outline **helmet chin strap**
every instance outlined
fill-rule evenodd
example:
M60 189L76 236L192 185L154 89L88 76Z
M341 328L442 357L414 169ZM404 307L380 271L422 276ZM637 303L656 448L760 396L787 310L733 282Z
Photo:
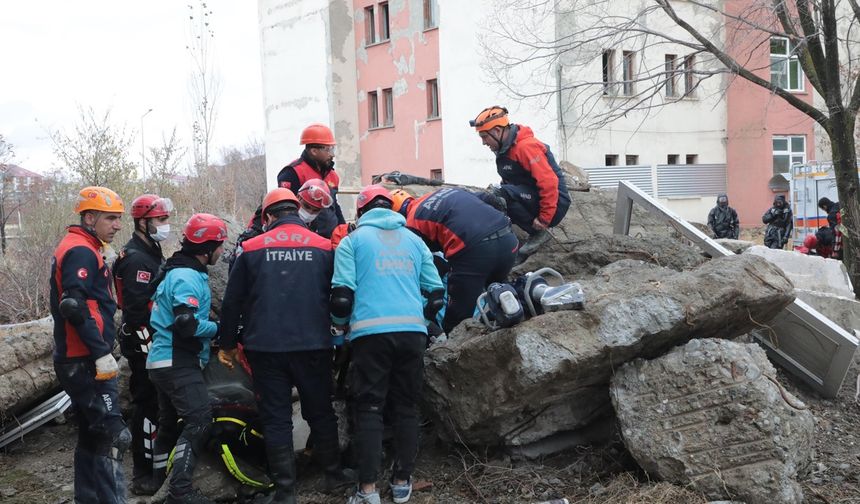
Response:
M490 132L492 131L488 131L487 133L493 140L497 142L498 148L498 150L501 150L503 140L505 131L509 128L509 126L505 126L497 137Z

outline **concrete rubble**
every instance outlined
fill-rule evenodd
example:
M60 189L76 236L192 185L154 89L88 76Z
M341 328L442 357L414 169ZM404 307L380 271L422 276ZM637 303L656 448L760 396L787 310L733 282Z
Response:
M760 346L715 339L696 339L654 360L637 359L620 367L612 378L611 396L626 445L641 467L652 476L696 490L713 499L734 499L751 504L800 504L803 500L802 490L794 478L810 461L814 427L813 415L802 402L785 390L776 379L776 372Z

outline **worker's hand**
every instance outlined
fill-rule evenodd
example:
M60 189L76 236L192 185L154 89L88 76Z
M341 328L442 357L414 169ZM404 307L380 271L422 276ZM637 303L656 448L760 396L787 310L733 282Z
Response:
M539 219L540 218L535 218L532 223L532 227L540 231L543 230L547 229L548 226L542 223Z
M118 373L118 365L116 360L111 353L109 353L95 360L96 370L96 374L95 379L98 381L106 381L117 377Z
M231 370L234 368L234 362L238 360L238 348L234 348L232 349L220 349L218 352L218 358L219 362L227 368Z

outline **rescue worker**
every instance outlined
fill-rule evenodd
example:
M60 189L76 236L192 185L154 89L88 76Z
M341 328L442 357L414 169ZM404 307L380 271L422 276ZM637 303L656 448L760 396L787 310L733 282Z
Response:
M708 215L708 226L711 230L713 234L713 238L721 238L738 239L739 235L739 221L736 210L728 205L728 199L726 194L720 194L717 198L715 207L711 209Z
M211 341L218 334L218 324L210 320L211 294L208 283L208 266L216 264L223 252L223 245L227 237L226 225L222 220L211 214L200 213L192 215L185 226L180 250L167 260L158 278L150 322L155 332L146 365L151 379L158 391L159 425L153 461L157 478L163 479L170 451L175 447L166 503L211 503L209 499L192 486L192 477L195 464L208 438L212 417L207 390L202 371L209 359ZM181 433L178 424L180 417L183 421Z
M131 442L131 435L124 423L119 408L117 379L118 367L112 352L115 342L115 328L113 319L117 305L112 291L110 269L103 257L103 247L113 241L115 235L121 228L121 218L124 212L124 203L115 192L107 188L91 186L81 189L74 211L80 215L80 225L70 225L52 256L50 282L50 309L54 324L54 368L60 384L75 407L78 426L78 438L74 455L74 499L76 503L95 504L126 503L126 494L121 458Z
M510 221L506 216L466 190L457 188L442 188L416 199L402 189L392 190L393 210L406 217L406 226L419 235L433 252L442 251L449 270L447 293L448 299L442 329L447 334L463 320L471 317L474 312L477 298L491 282L505 282L516 259L518 240L511 230Z
M818 202L818 207L827 213L828 224L833 233L833 245L831 258L842 260L842 250L843 234L841 230L841 215L839 202L834 202L826 197L821 197Z
M345 223L342 211L337 201L337 194L339 186L339 176L334 170L334 161L336 144L332 131L326 126L322 124L311 124L302 131L300 142L305 147L300 157L283 168L279 173L277 177L278 186L297 192L309 179L321 179L328 185L333 202L332 206L323 210L310 227L314 231L326 238L330 238L335 227L339 224Z
M359 487L348 504L377 504L381 501L376 488L381 461L384 410L389 406L394 415L396 453L391 483L394 503L406 503L411 495L413 470L418 446L419 420L417 406L420 402L423 373L423 358L427 334L426 320L433 320L443 303L444 290L429 250L420 238L405 228L406 218L392 210L393 201L387 189L374 184L363 189L357 200L357 228L342 240L336 251L331 297L331 315L336 329L348 329L352 351L351 392L355 398L355 446L359 463Z
M482 141L496 156L497 171L501 178L501 185L497 195L505 199L508 215L512 222L529 234L529 239L520 249L520 253L525 256L531 255L541 245L551 238L547 229L559 224L567 212L571 202L564 175L548 146L535 137L531 128L509 122L507 109L499 106L492 106L482 110L470 124L479 134Z
M171 200L152 194L144 194L132 200L131 215L134 220L134 231L131 238L121 251L113 269L118 303L123 312L119 338L122 354L128 361L130 370L129 385L132 407L131 422L133 469L131 492L136 495L153 495L163 483L153 478L152 459L152 444L157 431L158 405L157 392L148 375L146 368L146 360L151 344L153 331L149 323L151 298L155 290L155 281L164 259L160 242L168 238L170 231L169 217L174 208Z
M314 442L313 454L324 470L326 490L353 483L354 475L341 469L337 421L331 401L332 389L331 364L334 341L330 331L329 302L333 264L331 241L307 229L300 214L303 202L288 188L276 188L267 194L262 205L266 228L264 233L244 243L229 278L224 296L219 360L231 370L238 355L236 331L240 318L249 321L243 331L243 349L251 368L270 472L275 486L272 503L296 503L296 468L292 435L292 389L294 384L298 390L303 418L308 422Z
M793 227L793 217L792 212L787 203L784 195L777 195L774 200L773 205L762 217L762 222L767 224L764 240L764 244L769 248L776 249L780 249L784 248L790 237Z

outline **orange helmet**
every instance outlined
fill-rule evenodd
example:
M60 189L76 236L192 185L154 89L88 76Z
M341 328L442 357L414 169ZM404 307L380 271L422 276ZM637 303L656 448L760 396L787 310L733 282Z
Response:
M322 179L309 179L302 185L297 194L300 199L309 205L318 209L329 208L333 203L331 192L327 184Z
M332 132L329 127L318 123L307 126L302 132L300 141L300 145L319 145L334 146L336 143Z
M508 111L505 107L497 106L493 106L483 109L474 120L470 120L470 126L475 127L476 131L479 132L487 131L497 126L505 127L509 125Z
M284 188L277 188L268 192L265 196L262 205L262 213L264 216L269 208L279 203L292 202L298 207L299 205L299 201L295 194L290 189Z
M403 189L398 188L390 191L390 195L393 202L392 210L399 213L401 209L406 202L410 200L414 199L414 197Z
M387 200L389 203L393 205L393 201L389 191L382 186L383 185L370 185L365 187L360 193L357 199L357 210L362 213L365 207L372 202L380 198Z
M113 191L105 187L93 186L88 186L81 190L74 209L75 213L81 214L86 211L95 211L117 213L124 213L124 204L121 198Z

